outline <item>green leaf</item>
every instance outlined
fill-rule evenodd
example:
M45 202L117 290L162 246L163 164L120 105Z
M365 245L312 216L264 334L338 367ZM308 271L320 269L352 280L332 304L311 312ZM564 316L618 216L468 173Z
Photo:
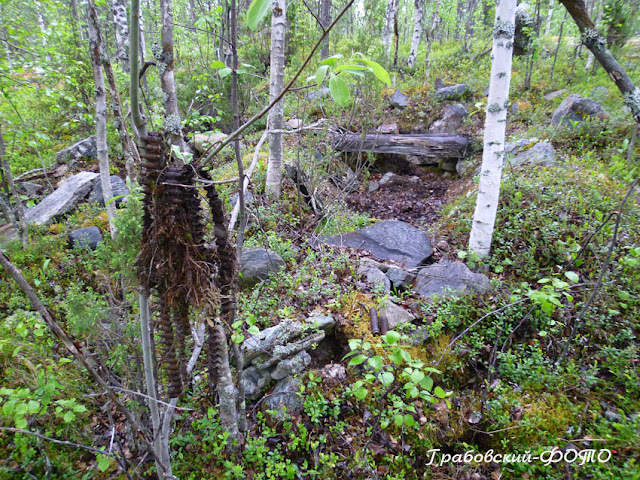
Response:
M368 359L368 362L370 366L376 370L380 370L383 364L383 358L380 356L375 356L373 357Z
M401 427L404 423L404 418L402 414L396 414L394 417L394 423L397 427Z
M418 370L414 370L411 374L410 377L411 381L415 384L417 384L421 382L425 377L424 373Z
M329 82L329 86L330 92L332 96L336 103L340 106L348 106L351 100L350 96L350 92L347 84L343 80L336 76L332 74Z
M408 427L412 427L416 425L416 423L412 415L408 414L405 414L404 417L404 424Z
M445 392L441 387L437 386L434 390L434 395L441 399L446 397L446 393Z
M354 392L354 395L360 400L362 400L367 397L368 391L365 387L361 386Z
M63 416L64 421L67 423L69 423L75 419L75 414L71 411L67 411Z
M329 68L329 66L327 65L323 65L318 68L316 72L315 79L317 86L320 86L323 82L326 77L326 74Z
M252 335L257 335L260 331L258 327L254 325L253 324L250 328L249 326L248 333L250 333Z
M368 358L364 355L361 354L356 356L350 360L349 365L353 366L362 364Z
M248 25L250 29L255 31L257 27L264 18L269 10L270 4L270 0L253 0L247 12L246 20Z
M401 335L398 332L391 330L386 333L384 337L386 342L389 344L393 344L397 343L400 339Z
M385 372L380 375L380 380L383 385L383 386L388 387L394 381L394 377L393 373L389 372Z
M16 427L20 429L24 429L27 427L28 423L25 417L16 417L15 420Z
M565 272L565 276L571 281L575 283L579 281L579 277L577 273L570 271L569 272Z
M331 66L332 67L336 65L339 59L343 58L342 54L338 54L321 61L320 64L323 65Z
M429 377L425 377L420 383L420 385L423 389L428 391L430 392L433 387L433 379L432 379Z
M97 456L97 466L100 471L104 473L108 469L110 464L110 460L108 456L99 454Z
M359 60L371 68L371 70L377 78L383 82L388 86L391 87L392 82L390 77L388 73L381 65L374 61L369 60L364 58L360 58Z
M221 61L214 61L211 65L212 68L217 69L224 68L226 65Z
M29 414L33 414L37 413L40 409L41 406L39 402L35 400L30 400L27 405Z
M218 75L221 77L219 78L224 78L230 74L232 73L232 69L228 67L226 67L219 70L218 71Z

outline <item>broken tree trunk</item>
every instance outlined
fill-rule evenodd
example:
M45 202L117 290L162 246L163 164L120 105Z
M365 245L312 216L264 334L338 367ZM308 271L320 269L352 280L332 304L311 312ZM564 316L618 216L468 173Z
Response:
M419 157L423 159L420 163L435 164L444 159L458 159L463 157L469 145L468 136L455 134L448 135L444 134L408 134L404 135L386 134L369 134L364 136L357 134L350 134L342 135L336 134L332 136L335 150L345 152L357 152L366 151L374 153L403 155Z

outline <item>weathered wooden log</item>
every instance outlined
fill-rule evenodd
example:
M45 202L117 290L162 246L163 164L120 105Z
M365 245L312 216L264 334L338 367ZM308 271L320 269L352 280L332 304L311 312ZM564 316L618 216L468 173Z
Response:
M333 134L334 150L345 152L356 152L365 151L374 153L406 155L411 163L422 164L436 164L445 159L462 159L469 145L469 139L466 135L453 134L449 135L437 134L368 134L364 136L357 134L347 134L343 135Z

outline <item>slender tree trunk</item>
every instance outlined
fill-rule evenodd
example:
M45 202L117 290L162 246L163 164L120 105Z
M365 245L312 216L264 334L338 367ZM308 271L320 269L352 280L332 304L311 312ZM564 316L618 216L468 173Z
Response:
M483 158L477 199L469 243L469 249L481 256L488 255L490 251L498 204L504 156L504 146L511 74L515 20L516 0L501 0L496 7L496 17L493 36L492 62L488 102L485 124Z
M606 45L606 41L598 32L590 18L583 0L560 0L574 20L580 31L583 43L593 54L623 95L625 104L630 108L633 117L636 122L640 124L640 87L636 87L631 79L622 67L613 56Z
M436 0L436 4L431 26L427 34L427 44L425 64L425 84L428 82L430 74L431 60L431 49L434 38L435 33L438 27L440 19L439 14L439 9L441 0Z
M529 54L525 76L524 85L524 90L526 91L530 89L534 66L535 59L537 55L538 47L538 42L531 41L531 50ZM539 40L540 24L540 0L536 0L535 28L535 37Z
M394 27L396 19L398 7L398 0L388 0L382 39L387 59L389 59L391 54L392 42L394 31Z
M472 34L473 28L473 19L478 0L470 0L469 5L469 10L466 22L465 30L465 34L464 45L465 51L468 51L468 41Z
M19 194L16 189L11 172L9 163L6 159L6 154L4 140L0 123L0 169L2 171L7 188L8 198L13 198L16 204L15 226L18 232L23 248L27 248L29 241L29 237L28 228L24 211L24 207ZM13 214L10 210L4 213L7 217L7 221L12 221ZM10 209L10 204L6 207Z
M286 30L286 0L272 0L271 39L270 101L272 101L281 93L284 88L285 36ZM282 173L283 153L282 135L283 123L283 103L281 99L269 113L268 121L269 137L269 159L266 182L266 190L268 195L275 199L280 198Z
M46 52L46 58L48 62L51 62L51 57L47 47L48 47L47 36L47 27L41 2L38 0L35 1L38 19L39 26L41 31L42 39L42 44L43 48Z
M552 23L552 19L554 7L555 0L549 0L549 4L546 18L545 35L549 35L551 31Z
M331 12L332 0L321 0L321 12L320 19L322 23L322 27L323 31L328 28L332 21L331 18ZM329 57L329 36L327 36L323 44L321 52L321 58L325 59Z
M190 20L192 28L195 28L196 16L196 8L195 1L193 0L189 0L189 12Z
M157 400L157 386L151 334L151 319L149 301L150 294L147 288L141 286L139 290L139 298L141 337L145 382L152 424L154 442L153 446L156 459L156 470L159 478L171 478L172 474L168 442L163 443L162 427ZM143 154L147 135L146 122L141 113L140 109L138 79L139 65L140 29L135 28L131 30L130 47L130 97L132 122ZM140 25L140 0L131 0L130 25Z
M594 2L593 9L597 10L596 11L596 17L595 24L596 30L600 26L602 19L604 9L604 5L599 5L598 2ZM587 57L587 61L585 67L586 73L595 73L596 69L594 65L594 57L593 53L589 50Z
M128 72L129 66L128 52L129 48L129 28L126 5L126 0L113 0L112 5L112 11L115 29L116 49L116 62L120 64L124 72Z
M411 68L413 68L417 59L418 51L423 29L424 9L425 0L415 0L415 20L410 53L407 64Z
M185 146L182 134L181 116L178 109L176 87L174 73L174 54L173 25L172 0L161 0L161 35L162 51L161 58L158 59L158 67L161 73L161 83L165 98L164 106L165 110L165 126L171 137L172 144L178 146L181 150L185 150Z
M565 10L565 14L561 23L559 33L558 41L556 49L554 56L554 59L552 63L552 67L550 75L550 82L554 81L553 80L554 72L557 59L558 55L561 45L563 37L563 31L564 27L567 17L568 14Z
M394 70L397 70L398 59L399 41L399 33L398 18L399 16L397 10L396 12L396 16L394 22L394 57L393 62Z
M115 203L110 201L113 197L110 179L106 124L107 120L106 91L101 59L102 55L98 20L94 0L88 0L87 9L91 60L95 85L96 105L96 134L97 154L100 172L100 177L104 201L107 213L111 237L115 239L116 231L114 222L115 216Z

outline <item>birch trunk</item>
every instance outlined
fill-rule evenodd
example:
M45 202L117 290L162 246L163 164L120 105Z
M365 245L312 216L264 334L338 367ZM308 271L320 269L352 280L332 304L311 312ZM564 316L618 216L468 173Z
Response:
M113 0L112 9L113 19L115 28L116 50L116 62L120 64L124 72L128 72L129 68L128 49L129 51L129 26L127 16L126 0Z
M623 95L626 106L628 106L636 123L640 124L640 87L636 87L629 76L613 56L607 47L605 38L602 37L595 27L588 14L583 0L560 0L574 20L581 34L581 40L585 45L593 54Z
M415 19L414 28L410 52L407 64L410 68L414 67L416 61L423 28L424 8L425 0L415 0Z
M440 19L439 14L439 9L441 0L436 0L436 4L431 26L427 34L427 45L425 65L425 84L428 82L430 74L431 58L430 54L432 45L434 38L435 33L438 27Z
M469 242L469 250L481 256L488 255L490 251L498 204L504 156L504 146L511 74L515 20L516 0L501 0L497 6L493 36L492 63L487 111L485 125L483 158L477 200Z
M596 9L596 13L595 26L597 28L600 26L603 14L604 5L600 6L599 7L598 2L594 2L593 9ZM589 50L587 57L587 61L585 67L586 72L588 73L592 71L592 69L595 74L594 61L594 57L593 53Z
M470 0L469 5L469 10L466 22L465 28L465 32L464 45L465 51L468 51L468 42L473 30L473 19L476 7L477 7L478 0Z
M552 19L554 7L555 0L549 0L549 3L548 10L546 18L545 35L549 35L551 31L552 23Z
M270 93L270 101L274 100L284 89L285 34L286 30L286 0L271 0L272 14L271 20ZM268 129L274 133L269 133L269 159L266 182L266 190L268 195L275 199L280 198L282 173L283 153L282 135L283 125L283 103L281 99L270 111L268 119Z
M51 58L50 54L47 50L48 43L47 42L47 29L46 22L44 17L42 5L40 1L35 1L38 19L38 21L42 37L42 44L43 48L46 52L46 58L48 62L51 62Z
M161 8L161 34L162 52L158 61L158 68L161 74L161 84L165 97L164 107L165 109L165 127L170 135L172 144L178 146L181 150L185 150L185 146L182 134L182 130L180 114L178 109L176 87L174 73L174 62L173 17L171 0L161 0L160 4Z
M100 173L100 178L105 206L107 213L111 237L115 238L116 233L114 221L115 217L115 203L110 201L113 197L110 178L106 123L107 119L106 91L101 59L102 55L98 20L94 0L88 0L87 8L91 62L93 70L93 75L95 84L96 134L97 154Z
M384 26L382 39L386 54L387 59L389 59L391 54L392 43L394 31L395 20L397 15L398 5L398 0L388 0Z

